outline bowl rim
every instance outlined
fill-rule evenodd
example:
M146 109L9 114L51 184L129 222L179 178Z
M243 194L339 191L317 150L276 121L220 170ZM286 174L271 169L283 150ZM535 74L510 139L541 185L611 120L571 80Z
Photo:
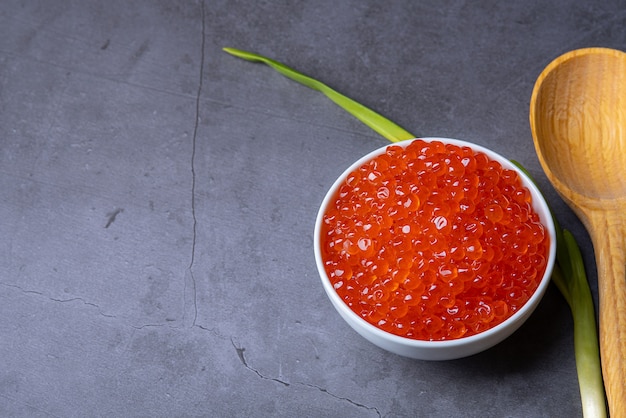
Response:
M357 323L370 333L382 339L395 344L417 348L450 348L468 345L492 338L505 331L519 322L524 321L532 313L543 296L549 284L556 257L556 231L549 207L544 197L536 185L527 174L508 159L492 150L480 145L464 140L442 137L417 137L410 139L385 145L374 150L359 158L341 173L328 190L319 208L315 223L314 234L314 251L317 268L325 290L333 305L346 320L345 315L351 320ZM474 152L482 152L491 159L499 162L504 168L516 170L523 184L530 192L532 197L532 206L539 216L542 224L548 232L550 239L545 271L538 286L531 296L521 308L500 324L474 335L448 340L439 340L435 341L414 339L393 334L383 330L368 322L351 309L339 296L335 290L324 268L321 252L321 229L325 212L339 187L351 172L382 153L389 147L394 145L405 147L415 140L422 140L428 142L440 141L445 144L470 147Z

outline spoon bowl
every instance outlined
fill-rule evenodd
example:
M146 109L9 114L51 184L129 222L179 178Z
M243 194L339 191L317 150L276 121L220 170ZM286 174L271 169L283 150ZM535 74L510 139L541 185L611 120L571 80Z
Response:
M552 184L585 225L593 242L598 269L600 336L600 346L603 374L611 416L626 416L626 165L626 53L608 48L586 48L569 52L559 57L547 66L537 79L531 98L530 111L530 122L535 148L541 165Z

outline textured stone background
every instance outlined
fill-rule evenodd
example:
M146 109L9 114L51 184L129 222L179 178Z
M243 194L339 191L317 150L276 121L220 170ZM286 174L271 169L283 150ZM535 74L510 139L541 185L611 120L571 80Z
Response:
M0 12L0 416L33 417L193 417L197 416L444 417L572 417L581 415L568 307L553 286L530 321L505 342L477 356L450 362L421 362L388 354L362 339L341 320L323 293L313 258L312 231L317 209L329 185L352 161L387 142L316 92L306 89L264 67L222 53L224 45L267 54L319 79L398 122L416 135L460 138L484 145L527 166L542 186L563 225L573 231L583 247L594 293L597 287L592 248L583 226L552 190L536 160L528 122L529 99L536 77L551 60L571 49L594 45L626 49L626 7L623 0L595 1L361 1L92 1L2 0Z

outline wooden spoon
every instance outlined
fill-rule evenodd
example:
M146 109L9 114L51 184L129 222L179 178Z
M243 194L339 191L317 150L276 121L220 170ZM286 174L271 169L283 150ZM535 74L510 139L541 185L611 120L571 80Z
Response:
M530 123L536 151L541 164L548 178L556 189L585 225L593 242L598 269L600 333L600 346L603 376L611 416L626 417L626 143L626 52L604 48L584 48L566 53L548 65L538 78L532 94L530 108Z

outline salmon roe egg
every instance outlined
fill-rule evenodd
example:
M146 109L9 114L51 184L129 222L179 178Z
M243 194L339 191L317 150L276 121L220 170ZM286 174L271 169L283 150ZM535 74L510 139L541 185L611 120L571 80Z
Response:
M483 153L438 141L429 142L418 139L403 147L394 144L347 176L324 215L321 232L322 256L326 272L338 295L354 312L370 323L388 332L408 338L433 341L457 339L477 334L500 324L520 309L536 290L545 271L550 237L533 208L529 190L524 187L516 171L506 169Z

